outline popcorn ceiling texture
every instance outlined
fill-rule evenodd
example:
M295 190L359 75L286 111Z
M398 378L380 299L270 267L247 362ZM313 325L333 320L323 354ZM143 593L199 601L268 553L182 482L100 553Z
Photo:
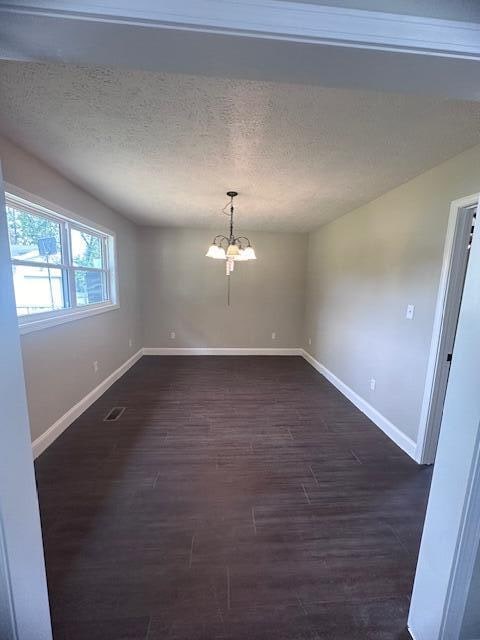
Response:
M167 226L220 227L225 222L220 213L227 189L238 189L238 228L290 231L308 231L367 202L480 141L480 103L449 101L433 98L309 86L152 73L111 68L32 63L4 62L0 64L0 131L113 208L140 224Z

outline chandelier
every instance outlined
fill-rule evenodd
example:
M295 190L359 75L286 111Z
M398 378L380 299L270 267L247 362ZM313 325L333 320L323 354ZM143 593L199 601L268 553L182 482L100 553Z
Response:
M226 275L230 276L234 269L235 262L239 261L256 260L255 252L248 238L234 235L233 222L234 210L233 199L239 194L235 191L230 191L226 193L230 200L230 213L225 215L230 215L230 233L229 237L220 234L214 237L213 241L206 254L206 257L226 261Z

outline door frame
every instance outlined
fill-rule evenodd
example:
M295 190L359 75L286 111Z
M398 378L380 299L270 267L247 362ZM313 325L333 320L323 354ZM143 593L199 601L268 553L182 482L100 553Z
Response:
M462 246L470 224L468 210L480 203L480 193L476 193L456 200L451 203L444 250L440 280L438 291L426 378L415 456L416 461L421 464L433 464L439 436L444 399L442 375L444 371L443 367L448 351L447 338L457 321L460 302L459 287L463 287L463 280L465 272L465 254Z
M0 427L0 594L0 634L9 640L23 640L29 638L40 640L52 640L52 633L37 492L35 481L24 373L12 275L2 174L0 164L0 351L2 355L0 362L0 386L2 390L2 421Z
M451 638L460 638L461 631L477 556L480 548L480 429L475 442L469 480L466 493L462 522L459 529L456 552L453 561L452 571L450 577L441 628L441 638L447 640Z

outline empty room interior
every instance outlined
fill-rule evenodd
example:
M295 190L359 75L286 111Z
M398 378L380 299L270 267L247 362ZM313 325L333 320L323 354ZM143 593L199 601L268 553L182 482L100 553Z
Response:
M480 8L477 2L320 1L196 2L8 2L0 1L0 342L2 346L0 444L0 639L10 640L480 640L480 233L477 212L480 190Z

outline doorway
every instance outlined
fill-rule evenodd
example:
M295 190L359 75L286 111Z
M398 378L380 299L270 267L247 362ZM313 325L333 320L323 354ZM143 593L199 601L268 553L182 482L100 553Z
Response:
M435 459L446 394L453 354L459 315L475 226L478 222L479 193L452 202L445 244L444 254L432 338L422 410L421 415L416 458L420 464L433 464Z
M480 238L477 212L477 230L473 233L467 271L462 290L462 299L455 339L455 347L444 405L441 429L418 560L408 623L413 637L446 640L463 638L462 627L464 623L468 639L472 625L478 626L476 618L469 616L469 590L476 587L476 560L480 543L480 401L478 376L480 356L480 298L478 294L480 278ZM474 637L478 638L480 629L476 628Z

